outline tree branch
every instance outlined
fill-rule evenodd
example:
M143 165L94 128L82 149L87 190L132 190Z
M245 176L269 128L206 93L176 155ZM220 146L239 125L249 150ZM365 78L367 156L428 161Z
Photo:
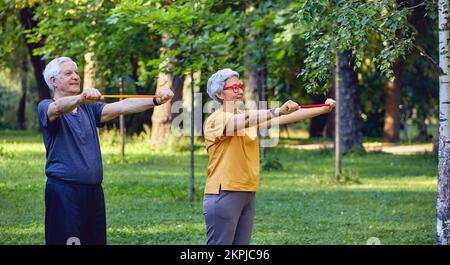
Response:
M405 11L410 12L410 11L415 9L417 8L425 5L425 2L423 2L421 3L411 7L404 8L401 10L397 10L400 11ZM374 20L374 21L378 21L383 20L387 18L391 17L395 15L395 13L391 13L390 15L382 17L379 18Z
M412 45L415 50L419 52L419 55L423 57L429 61L434 67L434 69L436 69L440 75L444 73L444 71L440 68L439 64L436 60L426 53L424 49L421 47L415 44ZM379 28L374 26L373 27L377 32L386 37L387 37L387 34Z

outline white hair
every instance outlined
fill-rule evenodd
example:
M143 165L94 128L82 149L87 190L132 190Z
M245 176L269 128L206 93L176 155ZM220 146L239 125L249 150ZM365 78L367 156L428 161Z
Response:
M59 78L60 72L60 64L64 62L73 62L77 68L77 65L71 58L67 57L60 57L54 59L47 64L44 71L43 72L44 79L51 91L55 91L55 88L51 82L51 77Z
M208 79L207 86L207 92L208 94L213 100L222 104L222 100L217 97L216 94L217 93L223 92L223 89L225 85L226 80L234 76L239 77L239 74L235 71L232 70L228 68L227 68L219 70L215 73Z

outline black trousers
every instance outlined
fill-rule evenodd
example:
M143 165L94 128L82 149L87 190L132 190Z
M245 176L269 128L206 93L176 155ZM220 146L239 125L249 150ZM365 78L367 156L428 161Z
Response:
M45 240L47 245L64 245L68 244L95 245L106 245L106 219L104 199L104 194L101 184L93 185L76 184L50 178L48 177L45 192Z

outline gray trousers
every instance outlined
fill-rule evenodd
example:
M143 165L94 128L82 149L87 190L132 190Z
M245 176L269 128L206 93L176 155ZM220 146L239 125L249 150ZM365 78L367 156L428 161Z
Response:
M203 204L204 214L207 232L207 245L249 245L250 243L252 229L255 212L255 192L227 191L221 190L219 194L205 194Z

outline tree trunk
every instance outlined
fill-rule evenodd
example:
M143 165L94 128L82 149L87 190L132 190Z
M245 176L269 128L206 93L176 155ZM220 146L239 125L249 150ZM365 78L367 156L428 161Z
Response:
M26 90L22 90L22 95L19 101L19 105L17 113L17 117L18 127L19 130L26 130L26 120L25 116L26 102Z
M267 72L265 68L265 62L263 66L256 67L254 68L246 67L245 74L245 86L248 92L247 93L248 98L246 100L248 104L255 104L256 108L268 108L269 106L264 106L265 96L265 85L267 76Z
M262 79L263 77L259 72L254 69L250 67L246 67L246 69L244 75L245 85L248 92L246 93L247 97L246 101L249 106L254 106L259 109L259 105L261 92L263 85L264 80Z
M246 103L250 108L259 109L267 109L271 107L267 103L265 97L265 93L264 89L267 75L267 71L265 69L265 62L263 66L253 66L256 68L246 67L245 76L245 85L248 92L247 97ZM263 160L265 159L265 145L260 143L260 159ZM264 131L260 133L259 138L263 139L267 138L268 130L264 128Z
M151 126L151 119L153 111L153 108L139 113L131 114L133 115L128 115L126 123L127 128L130 133L135 132L140 132L144 130L144 125ZM131 77L134 83L136 94L150 94L151 90L148 88L152 88L154 85L153 80L147 80L146 86L138 85L139 77L138 70L139 66L137 57L132 57L130 61L131 69L132 67Z
M400 110L399 108L401 97L400 68L401 68L400 63L395 63L393 69L395 79L393 82L388 80L387 87L387 91L385 97L385 107L384 126L383 130L384 134L384 140L388 142L395 142L399 141L400 137Z
M170 133L171 127L171 122L174 117L179 114L172 114L171 111L172 103L177 101L182 100L182 95L184 79L184 76L179 76L172 73L168 73L162 71L158 74L157 87L156 92L164 88L172 89L174 96L171 102L168 102L160 106L155 107L152 117L152 122L151 145L158 148ZM161 56L163 59L168 50L169 49L163 46L160 50ZM167 39L169 35L163 34L162 39L163 45ZM165 61L161 64L160 68L164 68L164 66L169 62Z
M428 133L428 126L429 122L427 117L426 116L419 119L417 123L418 125L418 132L416 136L413 138L420 141L420 140L427 141L431 140L432 136L429 134Z
M124 162L125 160L125 144L126 136L125 121L125 117L124 115L120 115L120 136L121 154L121 162ZM120 89L119 94L122 95L123 95L124 89L124 81L122 76L120 79ZM119 99L122 100L122 99L123 98Z
M363 150L362 141L362 131L361 110L359 93L357 76L354 70L354 61L350 51L345 51L339 54L338 66L337 64L339 76L336 84L339 86L339 98L340 102L338 102L339 114L340 115L339 120L340 122L339 127L342 151L344 152L349 149L358 150Z
M130 60L130 64L132 68L132 72L131 76L133 80L135 83L135 89L137 94L141 94L148 93L146 92L144 87L136 83L139 81L138 69L139 67L138 62L138 58L133 56Z
M335 176L338 182L340 180L342 171L341 164L341 134L340 130L341 120L341 107L340 109L341 101L340 97L341 93L341 79L342 75L340 67L341 61L341 56L338 54L336 54L335 70L334 79L334 90L336 98L337 106L335 110L335 131L334 135L335 163Z
M170 133L171 127L171 122L175 115L172 115L171 111L172 103L182 99L182 92L184 77L181 77L172 73L166 73L160 72L158 76L157 87L157 92L163 88L169 88L174 92L174 96L171 102L168 102L160 106L155 107L152 117L152 138L151 142L153 147L159 147L162 143Z
M448 59L450 55L448 47L449 40L448 15L449 10L448 5L448 0L438 0L439 26L439 65L441 69L439 77L439 113L439 144L438 185L437 208L437 244L444 245L449 245L450 207L450 185L449 181L450 175L450 135L449 128L450 110L449 106L450 102L449 88L449 64Z
M318 115L320 116L313 117L310 124L309 129L309 137L312 138L323 137L324 133L324 130L327 124L329 116L327 115ZM327 97L327 96L322 95L318 95L313 97L314 104L320 104L324 103Z
M96 87L95 78L95 61L93 61L92 57L94 56L94 52L87 52L84 57L85 59L85 63L83 81L83 90L89 88L94 88ZM90 46L94 45L90 42Z
M194 118L195 114L195 101L194 74L192 70L191 69L190 76L191 98L191 108L190 113L191 111L190 119L191 117L190 124L190 174L189 191L188 193L189 201L194 202L195 186L195 175L194 166L195 168L194 161L195 157L194 156L194 148L195 126L195 122ZM191 54L192 52L192 44L191 42L190 49Z
M335 109L327 114L328 118L327 117L326 132L326 136L329 138L334 139L335 131L335 125L336 107ZM336 79L336 69L335 69L333 77L333 82L331 82L329 93L330 97L334 99L338 98L336 96L335 90L336 82L335 77Z
M246 92L246 99L247 107L251 109L266 109L270 108L266 100L265 90L267 75L267 64L265 56L265 50L264 41L265 37L264 32L257 34L254 32L251 24L252 20L248 19L245 32L246 44L244 62L245 69L244 78L245 85L248 92ZM260 160L265 160L265 140L268 136L268 129L263 129L263 131L259 131L260 145ZM254 1L247 1L244 3L245 7L245 12L247 16L251 17L256 10Z
M37 48L44 46L42 43L30 43L26 42L26 43L31 60L32 65L34 70L34 76L35 76L38 88L38 92L39 100L50 98L50 92L42 74L45 68L45 63L42 58L42 57L37 55L33 55L33 50ZM24 8L19 11L20 12L21 22L25 30L31 30L37 26L37 22L32 19L34 15L34 10L30 8Z
M18 129L21 130L26 130L26 118L25 114L26 108L26 104L27 84L27 73L28 71L26 59L22 61L21 72L21 81L22 95L20 99L17 114Z
M251 26L249 21L245 30L246 37L245 35L245 52L244 63L245 69L244 76L244 80L247 91L246 96L246 102L249 108L259 109L259 103L262 99L260 97L263 86L264 80L261 79L262 75L260 73L259 69L260 67L258 63L255 59L255 51L254 49L255 35L251 27ZM255 10L255 8L251 0L245 3L245 10L246 14L250 16Z
M433 143L433 147L432 152L433 156L438 157L439 151L439 133L438 133L436 138Z

